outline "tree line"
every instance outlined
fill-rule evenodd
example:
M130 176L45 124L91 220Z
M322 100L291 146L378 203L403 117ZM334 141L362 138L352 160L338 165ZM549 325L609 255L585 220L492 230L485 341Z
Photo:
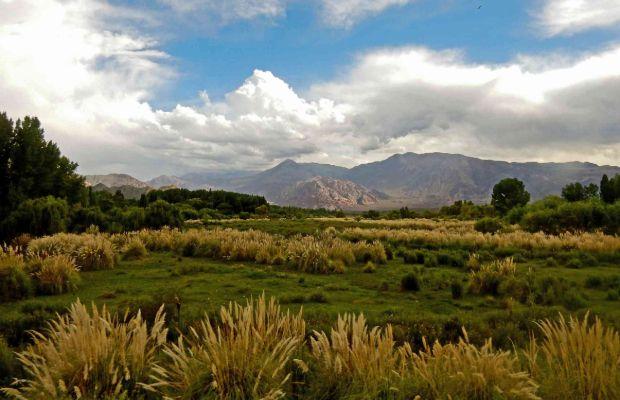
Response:
M6 240L21 234L43 235L66 231L81 232L92 226L107 231L114 232L166 226L179 227L185 220L239 216L243 217L253 213L267 213L270 207L264 197L216 190L201 190L193 191L184 189L154 190L142 196L139 200L125 199L120 190L115 193L97 192L86 186L84 179L76 171L78 165L62 155L57 145L45 139L44 130L36 117L26 117L22 120L13 121L4 113L0 113L0 239Z

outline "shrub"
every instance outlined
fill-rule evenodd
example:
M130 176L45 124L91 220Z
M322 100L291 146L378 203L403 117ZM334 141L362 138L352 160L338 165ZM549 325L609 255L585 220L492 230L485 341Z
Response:
M435 268L439 266L438 260L436 256L432 254L428 255L427 255L424 261L424 266L427 268Z
M376 270L376 265L371 261L370 261L364 266L363 271L365 273L374 273Z
M130 239L126 244L123 250L123 258L126 260L136 260L141 259L147 256L147 250L144 244L140 239L136 237L137 238Z
M285 385L290 378L287 368L292 360L292 356L302 344L305 334L305 323L301 315L292 315L282 312L274 298L267 302L263 295L256 301L249 301L245 307L235 303L226 308L222 307L219 315L221 323L215 324L207 317L191 330L187 337L181 337L177 342L165 346L163 363L156 367L153 376L154 383L150 384L147 388L167 398L191 399L206 398L233 399L276 399L284 396Z
M325 399L364 398L371 399L384 398L391 390L391 381L397 379L398 371L402 371L401 357L395 346L392 329L389 325L385 329L375 328L369 330L363 315L357 316L347 314L339 317L336 325L329 334L322 332L315 332L310 339L310 362L308 366L303 363L303 369L309 373L307 398L316 399Z
M405 291L409 291L418 292L421 288L419 276L413 273L410 273L406 275L401 279L401 290Z
M425 256L423 252L421 251L404 251L403 254L403 259L405 263L410 264L424 264L425 260Z
M489 264L485 264L477 271L471 271L471 277L470 292L477 294L483 294L498 295L500 285L505 278L516 275L516 265L511 257L503 260L497 260Z
M620 398L620 337L617 331L612 328L606 328L597 317L591 325L587 314L583 321L572 317L567 320L561 315L558 321L545 320L538 323L542 336L542 341L532 340L526 353L531 373L540 385L541 398L552 400L613 399Z
M477 232L494 234L501 231L504 227L504 226L500 219L496 218L482 218L475 223L474 228Z
M575 269L579 269L583 268L583 264L581 260L581 259L574 257L576 258L572 258L567 262L566 267L568 268Z
M12 349L8 345L3 337L0 336L0 385L8 385L11 378L17 376L18 364Z
M33 287L31 279L25 268L24 260L22 255L16 253L11 249L5 251L0 248L0 299L2 302L23 299L29 297L33 294Z
M86 239L76 251L75 257L78 265L84 270L94 270L113 269L116 263L116 255L110 241L102 236L93 236Z
M603 285L603 279L599 276L591 276L593 275L586 277L585 286L586 288L595 289L601 288Z
M455 280L453 281L452 281L450 286L452 298L456 300L456 299L460 299L463 297L463 293L464 289L463 288L463 284L459 281Z
M309 302L318 303L328 303L328 301L327 297L323 292L317 291L308 296L308 300Z
M486 340L483 346L479 348L469 343L467 335L463 330L464 337L459 339L458 343L443 345L437 342L430 347L424 338L423 348L419 353L411 355L411 378L407 392L412 394L406 398L417 397L427 399L455 399L488 400L498 399L523 400L540 400L536 394L538 386L528 373L520 370L519 360L517 356L506 351L498 351L494 349L491 340Z
M167 331L164 327L164 317L160 312L150 330L139 314L134 318L120 320L115 316L111 316L104 306L100 312L94 305L90 313L79 301L70 306L67 316L58 316L49 326L48 332L44 334L37 332L33 332L33 344L16 356L26 372L26 378L18 382L15 388L2 389L9 398L37 400L79 398L98 399L127 398L136 398L143 394L142 383L146 383L158 351L165 341Z
M377 241L373 241L372 243L359 242L354 244L353 250L355 257L358 262L363 262L372 261L378 264L383 264L387 263L387 256L384 248L381 242Z
M29 261L30 269L34 274L37 286L37 291L42 294L60 294L76 290L81 280L79 273L74 260L70 257L65 255L54 255L44 258L36 255L33 260Z

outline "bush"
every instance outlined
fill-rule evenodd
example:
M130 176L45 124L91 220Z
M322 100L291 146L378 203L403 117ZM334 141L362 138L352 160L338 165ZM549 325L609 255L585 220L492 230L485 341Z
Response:
M591 324L587 315L583 320L571 318L567 320L561 315L558 322L547 320L541 321L538 325L542 335L542 341L533 340L526 353L531 374L540 385L540 396L545 399L552 400L613 399L620 398L620 343L620 336L616 330L604 327L597 317Z
M586 288L595 289L601 288L603 285L603 279L599 276L588 276L585 282L585 286Z
M496 218L484 218L477 221L474 226L475 230L482 233L489 233L494 234L501 231L504 227L504 226L500 219Z
M189 336L180 338L178 342L167 345L164 351L164 359L160 366L155 368L154 382L147 387L164 398L191 399L214 398L223 399L275 399L284 397L285 386L290 377L287 371L287 367L303 342L305 335L305 323L300 314L292 315L282 312L274 298L267 302L262 295L256 302L250 302L244 307L236 303L220 310L220 323L214 323L207 317L191 330Z
M583 268L583 264L580 258L572 258L567 262L566 267L568 268L575 269L579 269Z
M4 251L0 247L0 300L3 302L23 299L32 296L33 292L33 285L29 274L27 273L25 264L22 256L13 252L13 250Z
M404 251L402 255L403 257L403 261L408 264L424 264L425 260L425 254L421 251Z
M126 260L138 260L143 258L147 256L147 250L143 242L138 238L134 238L129 240L125 246L123 250L123 258Z
M90 271L95 270L112 269L116 264L116 254L110 241L102 236L98 235L87 238L75 252L76 263L84 270Z
M427 268L435 268L439 266L438 260L436 256L432 254L428 254L430 255L427 255L424 261L424 266Z
M464 292L463 284L459 281L455 280L453 281L452 281L450 286L452 298L456 300L462 298L463 296L463 290Z
M34 256L33 260L29 261L29 270L34 274L38 292L47 295L60 294L76 290L81 280L79 273L74 260L70 257L65 255L53 255L48 257Z
M18 368L18 364L12 349L8 345L4 338L0 336L0 386L8 385L13 378L17 376Z
M502 282L508 277L513 277L516 273L516 265L511 257L503 260L497 260L491 263L483 265L478 271L472 271L471 275L470 292L477 294L487 294L495 296L499 294L499 288Z
M410 273L406 275L401 279L401 290L406 291L411 291L416 292L420 291L421 288L419 276L413 273Z
M326 295L323 292L317 291L308 296L308 301L314 303L328 303L328 299Z
M70 307L68 315L59 317L49 325L49 332L45 335L35 332L32 346L19 353L18 358L26 373L25 379L19 381L16 388L4 389L5 394L11 398L36 400L78 398L98 399L139 398L145 394L141 384L147 383L155 363L155 359L159 349L165 342L167 331L163 327L165 322L163 315L159 314L150 329L140 315L128 320L121 320L109 314L105 307L100 312L94 305L91 313L79 301Z
M365 273L374 273L376 270L376 265L371 261L370 261L364 266L363 271Z

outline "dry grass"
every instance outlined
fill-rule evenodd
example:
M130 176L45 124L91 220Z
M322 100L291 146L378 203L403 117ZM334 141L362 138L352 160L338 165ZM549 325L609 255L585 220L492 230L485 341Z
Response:
M615 329L605 327L597 317L591 324L587 315L583 320L572 318L566 319L561 315L558 321L546 320L538 323L543 336L540 344L533 339L526 353L532 375L541 383L541 391L544 399L579 400L586 399L591 400L620 399L620 335Z
M600 233L567 233L555 236L542 233L530 233L522 231L494 234L485 234L477 232L468 232L416 230L403 229L399 230L350 228L343 231L342 237L349 240L363 240L367 241L380 240L403 244L421 244L445 247L453 246L474 249L485 247L496 248L504 248L515 247L529 250L540 249L552 251L575 250L589 251L595 253L609 253L620 252L620 237L607 235Z
M148 252L143 242L137 237L129 239L126 243L122 248L123 259L128 260L138 260L143 258L147 256Z
M284 397L286 385L290 378L288 370L293 356L303 342L305 334L305 323L300 312L297 316L282 312L274 299L267 301L263 295L254 302L249 301L245 307L235 303L221 309L219 323L215 323L207 317L196 328L192 328L189 336L180 338L177 342L166 347L164 351L166 358L163 364L155 368L153 376L154 382L148 386L153 391L158 393L167 399L200 399L206 398L229 399L276 399Z
M309 365L310 375L310 398L387 398L388 394L392 392L401 380L406 361L397 350L391 327L369 329L363 315L357 316L348 314L343 317L339 317L336 325L331 331L329 335L323 332L315 332L310 340L311 356Z
M70 307L66 316L59 316L51 323L46 334L33 332L33 344L16 356L25 370L26 378L16 383L15 387L3 389L4 394L11 398L24 400L75 399L108 399L137 398L143 390L140 385L148 379L158 351L165 341L167 333L163 315L160 309L150 330L140 314L130 319L126 317L120 320L108 312L105 307L100 311L93 305L91 313L79 301Z
M0 301L9 301L21 299L28 297L32 294L33 289L30 275L28 273L23 255L18 253L14 248L4 248L0 247Z
M27 265L27 270L35 277L38 291L43 294L60 294L76 290L81 280L77 266L74 259L65 255L56 255L45 257L36 255L29 259Z
M514 400L536 400L541 398L536 395L538 386L527 372L521 372L518 358L510 352L504 351L498 351L494 349L491 340L487 340L482 347L477 347L469 343L465 330L464 337L458 343L442 345L438 341L431 346L425 340L423 349L417 353L410 353L410 377L405 384L405 391L411 397L418 395L425 399L493 400L497 399Z
M29 253L35 255L66 255L70 256L76 260L76 264L83 270L91 270L112 269L116 264L116 252L112 243L107 236L99 234L83 234L79 235L75 234L60 233L55 235L39 238L31 241L28 248Z
M501 260L496 260L490 263L484 264L477 269L472 270L470 273L470 284L469 288L472 293L497 295L501 282L508 277L515 276L517 269L516 263L514 262L513 258L508 258Z

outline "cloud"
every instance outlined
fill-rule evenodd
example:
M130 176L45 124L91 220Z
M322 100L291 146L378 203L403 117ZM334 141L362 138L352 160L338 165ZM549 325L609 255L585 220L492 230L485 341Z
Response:
M373 15L379 14L388 8L396 6L403 6L416 0L321 0L322 6L322 15L325 23L334 27L349 28L361 20Z
M49 137L58 142L63 152L80 164L83 173L128 172L143 177L205 169L256 169L268 167L286 158L345 165L382 159L396 152L454 152L494 159L556 161L585 160L616 165L620 159L620 114L609 111L620 109L620 46L577 57L520 57L506 64L471 63L460 50L437 51L420 47L385 49L361 54L351 67L332 80L312 86L306 93L299 93L268 71L255 70L242 84L219 101L211 101L207 93L201 93L202 103L193 106L179 105L170 109L158 109L150 105L160 89L174 81L176 73L169 65L169 56L159 50L157 42L134 31L135 23L117 17L132 14L96 0L2 0L0 6L0 103L12 117L34 114L41 118Z
M546 0L541 10L538 20L539 24L546 34L550 36L561 35L568 35L594 28L601 28L614 26L620 24L620 3L616 0Z
M270 19L282 16L285 12L287 4L287 0L158 0L160 3L169 7L180 14L191 15L195 18L197 12L199 16L207 16L214 17L219 24L223 24L238 20L250 20L258 18L266 18Z

